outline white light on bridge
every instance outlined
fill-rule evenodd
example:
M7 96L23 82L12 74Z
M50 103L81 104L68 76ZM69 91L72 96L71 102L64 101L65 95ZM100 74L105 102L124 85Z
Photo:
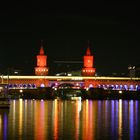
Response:
M83 80L83 78L81 77L73 77L70 79L75 80Z
M90 88L86 88L86 91L90 90L88 89Z
M119 94L122 94L122 92L123 91L119 90Z
M18 91L21 93L24 91L21 89Z

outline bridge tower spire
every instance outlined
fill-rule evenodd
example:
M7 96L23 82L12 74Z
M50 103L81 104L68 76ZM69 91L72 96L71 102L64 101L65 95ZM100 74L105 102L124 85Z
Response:
M94 57L92 54L91 56L90 43L88 39L87 51L86 49L86 54L83 58L84 63L83 64L82 72L82 76L94 76L95 75L95 71L96 69L94 67Z
M35 75L40 76L44 76L48 75L47 59L47 55L44 54L43 42L41 39L41 45L39 55L37 55L37 66L35 68Z

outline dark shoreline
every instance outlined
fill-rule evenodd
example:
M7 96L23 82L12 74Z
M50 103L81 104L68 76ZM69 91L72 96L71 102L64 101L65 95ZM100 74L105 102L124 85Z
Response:
M27 99L44 99L51 100L55 99L59 97L63 99L70 99L70 97L81 97L82 100L87 100L85 99L94 100L120 100L118 99L127 100L140 100L140 91L136 91L118 90L105 90L97 88L86 90L85 89L77 90L66 89L55 91L52 88L48 87L46 88L30 89L26 89L22 90L16 89L9 90L9 93L8 93L11 99L20 99L18 98ZM76 93L76 94L73 93L77 92Z

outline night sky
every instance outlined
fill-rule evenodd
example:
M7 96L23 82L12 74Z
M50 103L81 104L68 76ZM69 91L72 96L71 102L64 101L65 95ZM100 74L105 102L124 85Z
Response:
M98 75L104 75L114 73L127 73L127 68L130 64L133 65L140 65L140 24L139 17L138 4L134 1L121 1L107 2L99 1L99 3L84 3L80 5L76 4L66 4L66 6L62 6L59 2L59 5L53 5L49 6L41 3L35 3L27 6L26 4L21 3L17 3L10 6L2 6L0 13L0 73L4 73L8 68L22 69L22 74L34 74L34 68L36 65L36 56L39 52L41 39L45 41L43 41L45 52L48 56L48 63L52 75L55 70L55 66L54 61L58 60L77 61L82 61L85 53L88 39L90 40L91 48L93 54L95 58L95 65ZM81 68L83 64L79 64L79 68Z

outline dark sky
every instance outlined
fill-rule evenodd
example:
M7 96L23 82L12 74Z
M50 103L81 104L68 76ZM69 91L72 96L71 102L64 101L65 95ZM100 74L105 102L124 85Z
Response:
M10 5L1 5L0 18L0 72L6 71L7 68L11 68L22 69L22 74L32 74L34 70L34 66L36 65L36 55L38 54L40 47L40 40L44 39L44 47L45 51L48 56L48 64L52 73L55 68L53 62L57 60L73 60L82 61L85 53L86 49L87 40L90 40L92 52L95 58L95 66L98 74L109 74L115 72L120 73L127 72L127 68L129 64L136 65L140 64L140 58L139 54L140 50L140 23L139 18L138 3L134 1L118 1L110 2L104 1L100 1L97 3L84 3L80 5L76 3L76 4L65 3L65 5L58 4L48 6L47 4L41 3L33 3L27 6L26 4L22 3L17 3ZM79 68L82 67L80 63Z

